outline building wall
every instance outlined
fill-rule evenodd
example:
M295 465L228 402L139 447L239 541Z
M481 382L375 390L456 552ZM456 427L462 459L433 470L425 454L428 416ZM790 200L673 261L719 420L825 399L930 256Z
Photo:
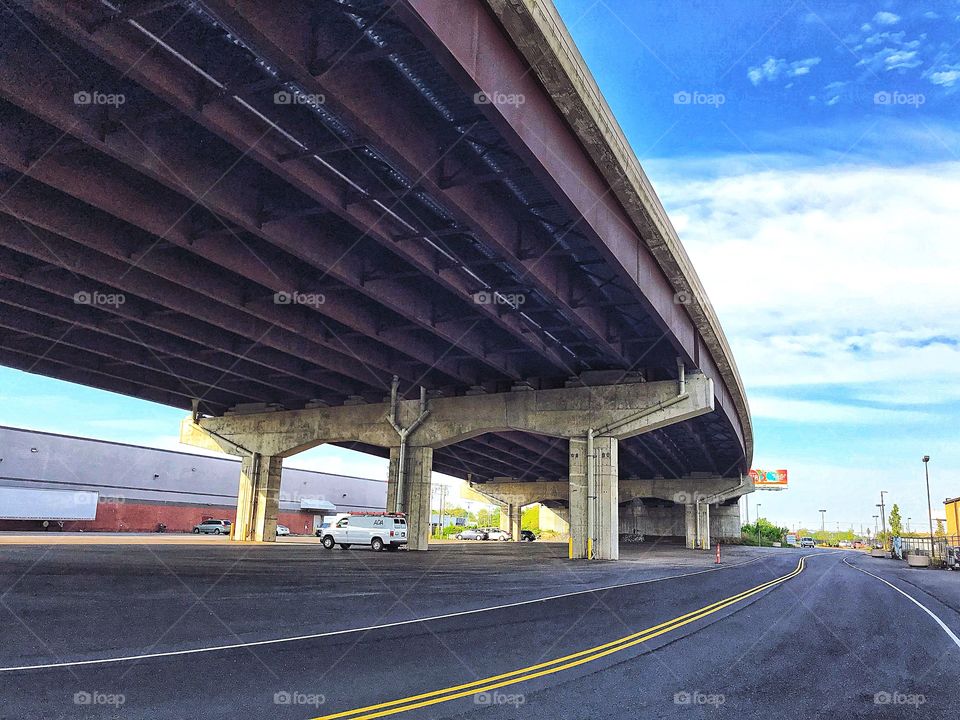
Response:
M947 533L948 537L953 537L960 536L960 496L947 501L945 504L945 509L947 521Z
M683 539L686 535L686 515L685 506L678 504L664 505L658 502L647 503L641 500L635 500L620 505L619 513L620 535L637 535ZM739 540L741 536L740 513L738 503L727 505L710 505L710 533L712 541Z
M621 536L666 537L684 541L686 532L686 519L684 505L668 505L656 502L646 503L639 499L619 505L619 532ZM741 534L740 506L735 502L729 505L711 505L710 513L711 539L715 541L739 541ZM566 508L551 508L541 505L539 519L541 530L553 530L563 533L569 532L569 527L565 518L568 512Z
M639 499L620 505L619 512L619 531L621 535L635 535L684 538L686 530L685 519L685 508L681 505L674 505L662 506L657 503L645 503Z
M234 519L240 469L240 459L229 457L212 457L5 427L0 427L0 486L86 490L96 490L101 494L96 519L92 521L71 521L64 524L66 530L154 531L159 522L165 523L169 531L189 530L203 518ZM300 511L300 498L312 498L332 503L338 512L386 509L386 481L285 468L282 473L279 522L288 526L293 533L311 531L314 513ZM12 521L0 519L0 530L20 530L40 528L38 521Z

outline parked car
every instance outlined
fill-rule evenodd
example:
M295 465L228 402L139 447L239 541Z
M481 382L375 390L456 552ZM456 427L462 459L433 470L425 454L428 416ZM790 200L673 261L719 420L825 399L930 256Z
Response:
M519 541L522 542L532 542L538 539L533 531L529 530L521 530Z
M951 570L960 570L960 547L947 546L946 559L946 567Z
M278 524L276 530L276 536L290 536L290 531L288 527L284 525Z
M482 529L476 528L470 528L472 529L467 529L460 532L454 537L459 540L487 540L487 534Z
M800 541L800 548L816 548L816 542L814 538L808 536L806 537L802 537Z
M488 540L505 541L512 540L512 535L510 532L496 528L484 528Z
M232 525L231 521L219 519L206 519L193 528L193 534L213 534L217 535L230 533Z
M406 519L390 514L358 514L342 518L332 527L323 530L322 543L326 549L332 549L336 543L344 550L355 544L367 545L378 552L384 549L395 550L408 543Z

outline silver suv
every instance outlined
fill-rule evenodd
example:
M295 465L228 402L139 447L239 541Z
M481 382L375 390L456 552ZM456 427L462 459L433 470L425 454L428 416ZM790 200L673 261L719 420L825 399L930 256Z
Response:
M232 524L230 520L208 519L193 527L193 534L213 534L217 535L224 534L230 534Z

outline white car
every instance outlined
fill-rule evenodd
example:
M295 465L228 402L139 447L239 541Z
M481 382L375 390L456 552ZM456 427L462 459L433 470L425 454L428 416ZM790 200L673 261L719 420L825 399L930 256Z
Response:
M324 529L321 542L326 549L332 549L336 543L345 550L355 544L366 545L379 552L385 548L395 550L407 543L407 526L404 518L393 514L382 513L380 514L358 514L342 518L331 527Z
M512 535L510 532L496 528L486 528L487 540L508 541L512 539Z
M284 525L278 524L276 528L276 536L290 536L290 531L288 527Z

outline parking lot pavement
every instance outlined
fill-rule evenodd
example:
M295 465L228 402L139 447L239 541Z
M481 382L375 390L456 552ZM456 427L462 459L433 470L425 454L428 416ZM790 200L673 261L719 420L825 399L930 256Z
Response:
M639 717L813 717L836 714L852 717L901 717L896 692L915 703L910 717L955 718L955 673L960 651L928 616L878 580L850 566L870 561L857 553L731 548L718 568L709 554L666 545L625 546L622 563L567 561L563 543L445 543L426 553L375 553L367 549L326 551L314 543L291 541L277 547L232 544L10 545L0 548L0 677L1 717L88 718L158 718L258 716L301 719L346 713L343 718L377 717L562 718ZM885 705L874 696L890 691L892 700Z
M170 627L157 647L178 649L361 626L463 610L712 568L713 556L662 545L656 552L631 548L626 554L634 560L646 556L646 562L596 563L567 561L565 543L451 543L424 552L375 553L366 548L327 550L309 538L270 545L242 545L218 537L187 544L153 542L154 536L144 537L150 542L87 543L4 545L0 579L6 611L24 619L42 618L42 642L30 638L18 624L0 623L0 654L8 665L44 660L55 647L57 656L94 656L101 652L132 654L157 642L156 627ZM746 559L731 555L730 563Z

